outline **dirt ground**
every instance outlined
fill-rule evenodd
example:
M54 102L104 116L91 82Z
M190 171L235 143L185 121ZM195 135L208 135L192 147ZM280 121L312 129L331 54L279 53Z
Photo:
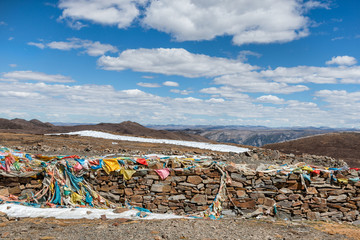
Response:
M8 133L0 132L0 146L3 146L21 150L27 152L36 154L40 153L44 155L70 155L75 154L85 156L97 156L105 154L117 153L122 154L137 155L157 153L158 154L173 155L192 154L212 156L217 155L229 155L229 153L214 152L209 150L188 147L173 145L149 143L122 141L97 138L63 135L24 134L17 133Z
M294 222L254 220L246 220L238 218L231 218L219 220L184 219L176 220L136 220L138 221L124 219L108 220L65 220L37 218L26 218L0 223L0 237L3 239L105 239L124 239L128 240L137 239L199 239L203 240L218 239L252 239L256 240L301 239L332 239L336 240L347 239L360 239L360 228L345 224L335 224L308 222Z

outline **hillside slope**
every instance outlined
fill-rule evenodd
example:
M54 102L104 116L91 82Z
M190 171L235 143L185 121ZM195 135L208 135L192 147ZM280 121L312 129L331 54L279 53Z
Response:
M22 119L17 118L10 120L2 118L0 118L0 129L22 129L26 131L28 129L43 129L55 127L53 124L49 123L44 123L36 119L33 119L29 121Z
M239 144L260 147L266 144L281 142L296 139L303 137L326 133L330 132L334 132L336 130L324 129L317 129L313 128L305 129L279 129L255 128L250 127L246 128L242 128L238 129L234 128L212 129L201 128L197 129L186 129L182 131L192 134L196 134L207 138L214 141Z
M278 150L285 153L290 153L299 154L306 153L316 155L328 156L336 158L345 160L350 166L355 167L360 167L360 132L343 132L341 133L332 133L308 137L290 141L280 143L268 144L262 147L274 150Z
M29 121L22 119L13 119L11 120L0 118L0 132L21 133L39 134L54 133L64 133L85 130L92 130L110 132L125 135L163 139L194 141L210 142L212 141L202 136L176 131L156 130L145 127L135 122L126 121L121 123L102 123L91 125L62 126L56 126L52 124L48 123L44 123L38 120L34 119Z

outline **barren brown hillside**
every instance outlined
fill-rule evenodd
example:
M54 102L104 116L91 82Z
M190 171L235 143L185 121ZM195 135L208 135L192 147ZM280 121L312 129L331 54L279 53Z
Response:
M290 153L299 154L306 153L316 155L328 156L336 158L345 160L350 166L355 167L360 167L360 133L354 132L344 132L342 133L333 133L321 135L313 136L286 142L271 144L264 145L263 148L278 150L285 153Z
M29 121L22 119L13 119L11 120L0 118L0 128L1 132L12 133L40 134L51 133L63 133L76 131L89 130L103 131L115 133L120 134L144 137L163 139L184 140L188 141L192 141L213 142L206 138L199 135L194 135L179 131L175 131L157 130L145 127L135 122L127 121L119 123L102 123L90 125L62 126L56 126L52 124L48 123L44 123L38 120L34 119Z

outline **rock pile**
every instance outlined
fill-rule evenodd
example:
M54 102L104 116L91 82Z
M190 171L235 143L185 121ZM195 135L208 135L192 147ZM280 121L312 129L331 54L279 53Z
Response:
M30 177L5 177L1 176L0 179L0 196L7 196L11 195L20 196L24 199L26 199L27 195L38 192L42 187L42 185L41 181L35 179Z

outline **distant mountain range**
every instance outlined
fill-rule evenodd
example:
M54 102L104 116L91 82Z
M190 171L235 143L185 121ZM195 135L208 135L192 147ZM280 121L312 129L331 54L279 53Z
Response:
M53 123L44 123L35 119L29 121L22 119L13 119L11 120L0 118L0 129L6 132L29 133L55 133L88 130L106 131L120 134L158 138L195 141L212 141L230 143L260 147L267 144L278 143L311 136L336 132L345 132L358 131L358 129L347 129L320 127L303 127L281 128L271 128L263 126L238 126L234 125L230 126L198 125L148 125L144 126L135 122L127 121L120 123L78 124L80 123L63 123L59 122Z
M357 131L357 129L347 129L320 127L306 127L272 128L261 126L217 126L201 125L197 126L181 125L167 125L163 126L159 125L148 125L148 127L170 131L181 131L190 134L196 134L218 142L234 143L238 144L254 146L260 147L266 144L283 142L304 137L328 133L334 132L353 131Z

